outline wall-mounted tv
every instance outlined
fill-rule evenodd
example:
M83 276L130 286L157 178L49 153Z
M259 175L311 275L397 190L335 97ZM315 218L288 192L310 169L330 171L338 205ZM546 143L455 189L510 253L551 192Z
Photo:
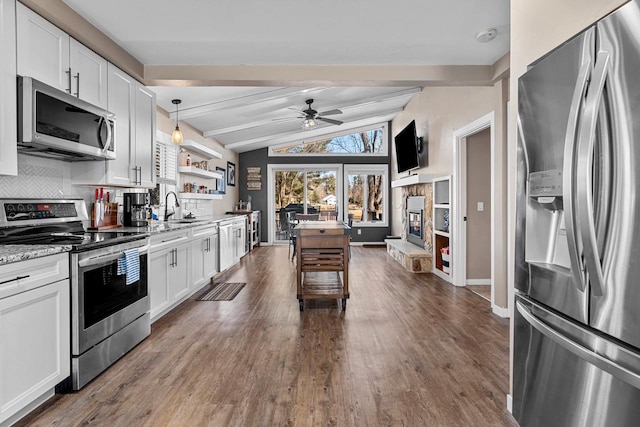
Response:
M395 136L395 144L396 156L397 172L399 173L416 169L420 167L420 161L418 147L419 143L416 131L415 121L411 121L404 129Z

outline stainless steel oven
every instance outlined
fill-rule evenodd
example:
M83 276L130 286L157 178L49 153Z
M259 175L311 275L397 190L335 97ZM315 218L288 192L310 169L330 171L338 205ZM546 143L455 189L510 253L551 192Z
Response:
M150 303L148 288L148 239L142 239L86 251L71 252L70 263L71 270L72 344L72 383L74 391L81 388L150 334L150 321L149 317ZM137 249L139 258L139 280L127 285L125 274L118 274L118 260L123 257L125 250Z
M150 334L150 300L148 290L148 262L149 240L146 234L114 231L85 233L82 221L89 221L85 203L83 199L0 199L0 244L28 244L70 246L71 342L72 377L59 385L59 390L80 389ZM140 267L134 271L123 269L121 260L125 254L134 256L131 263ZM133 273L128 280L127 273Z

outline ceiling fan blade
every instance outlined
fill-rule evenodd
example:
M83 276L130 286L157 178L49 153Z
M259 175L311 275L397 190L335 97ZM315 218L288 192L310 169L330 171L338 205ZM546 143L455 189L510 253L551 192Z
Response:
M319 120L336 125L340 125L344 122L337 120L331 119L318 116L317 118L316 116L316 120Z
M304 117L286 117L284 118L275 118L270 121L279 121L296 120Z
M318 114L321 116L331 115L342 114L342 111L338 109L334 109L332 110L331 110L320 113Z
M291 107L287 107L287 109L294 111L300 114L306 115L305 111L295 108Z

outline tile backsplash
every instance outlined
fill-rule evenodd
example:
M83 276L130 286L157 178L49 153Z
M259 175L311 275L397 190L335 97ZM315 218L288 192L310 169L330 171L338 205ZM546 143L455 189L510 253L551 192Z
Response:
M18 155L18 176L0 176L0 197L5 198L11 198L15 197L20 198L44 198L81 197L78 191L72 187L70 176L70 164L60 161L30 156Z

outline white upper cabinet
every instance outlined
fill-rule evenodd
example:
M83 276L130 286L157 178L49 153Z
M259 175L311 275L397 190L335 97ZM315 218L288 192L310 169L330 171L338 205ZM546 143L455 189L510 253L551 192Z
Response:
M17 7L17 74L24 76L28 76L64 91L107 110L107 61L73 39L66 33L23 5L18 2Z
M108 109L107 94L107 61L88 48L73 39L70 39L70 67L72 71L72 94L92 104Z
M155 186L155 175L154 154L156 127L156 94L139 83L136 85L135 102L135 164L137 168L137 185L147 188Z
M97 167L93 162L78 162L72 166L73 170L73 179L76 184L110 185L120 187L132 187L151 188L155 187L155 158L154 153L156 126L156 95L140 83L109 62L107 75L108 87L108 110L115 114L116 119L115 127L116 159L104 161L101 167Z
M16 4L15 0L0 0L0 119L0 175L17 175L17 124L16 79L16 57L15 10Z

